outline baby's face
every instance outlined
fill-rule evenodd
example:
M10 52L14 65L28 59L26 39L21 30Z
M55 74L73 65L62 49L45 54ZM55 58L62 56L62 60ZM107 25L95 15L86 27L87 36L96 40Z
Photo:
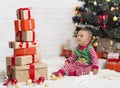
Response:
M78 33L77 38L76 39L79 45L83 46L89 43L90 41L89 33L86 31L80 30Z

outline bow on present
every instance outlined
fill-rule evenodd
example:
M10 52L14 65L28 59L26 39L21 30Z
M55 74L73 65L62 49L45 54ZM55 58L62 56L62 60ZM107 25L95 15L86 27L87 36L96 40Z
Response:
M14 85L17 84L17 79L9 79L2 85L7 86L10 84Z

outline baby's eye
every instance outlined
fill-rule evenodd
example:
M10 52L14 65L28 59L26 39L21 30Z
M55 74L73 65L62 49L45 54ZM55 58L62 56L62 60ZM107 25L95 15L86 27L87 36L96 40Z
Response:
M83 35L79 36L82 37L83 37Z

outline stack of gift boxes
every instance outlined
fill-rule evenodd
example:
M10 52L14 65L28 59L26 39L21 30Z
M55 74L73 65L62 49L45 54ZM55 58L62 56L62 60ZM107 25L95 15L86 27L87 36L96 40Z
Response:
M7 74L9 79L16 79L20 82L23 82L29 79L35 80L42 76L43 78L44 76L46 80L47 78L47 64L43 63L41 60L41 54L38 54L36 51L36 47L40 47L39 46L36 35L35 28L35 24L32 12L32 8L20 8L16 10L17 20L14 20L15 36L15 41L10 41L9 44L9 48L10 48L14 49L13 54L12 56L7 56L6 58Z

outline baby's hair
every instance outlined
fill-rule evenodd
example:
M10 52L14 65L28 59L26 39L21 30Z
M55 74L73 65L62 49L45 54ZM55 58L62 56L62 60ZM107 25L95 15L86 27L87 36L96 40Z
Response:
M92 37L92 31L90 29L86 28L83 28L78 31L82 30L80 31L86 31L88 34L91 41Z
M92 39L92 31L88 28L78 28L80 27L76 28L76 32L74 33L74 37L77 37L78 33L80 30L85 31L87 31L89 35L90 39Z

